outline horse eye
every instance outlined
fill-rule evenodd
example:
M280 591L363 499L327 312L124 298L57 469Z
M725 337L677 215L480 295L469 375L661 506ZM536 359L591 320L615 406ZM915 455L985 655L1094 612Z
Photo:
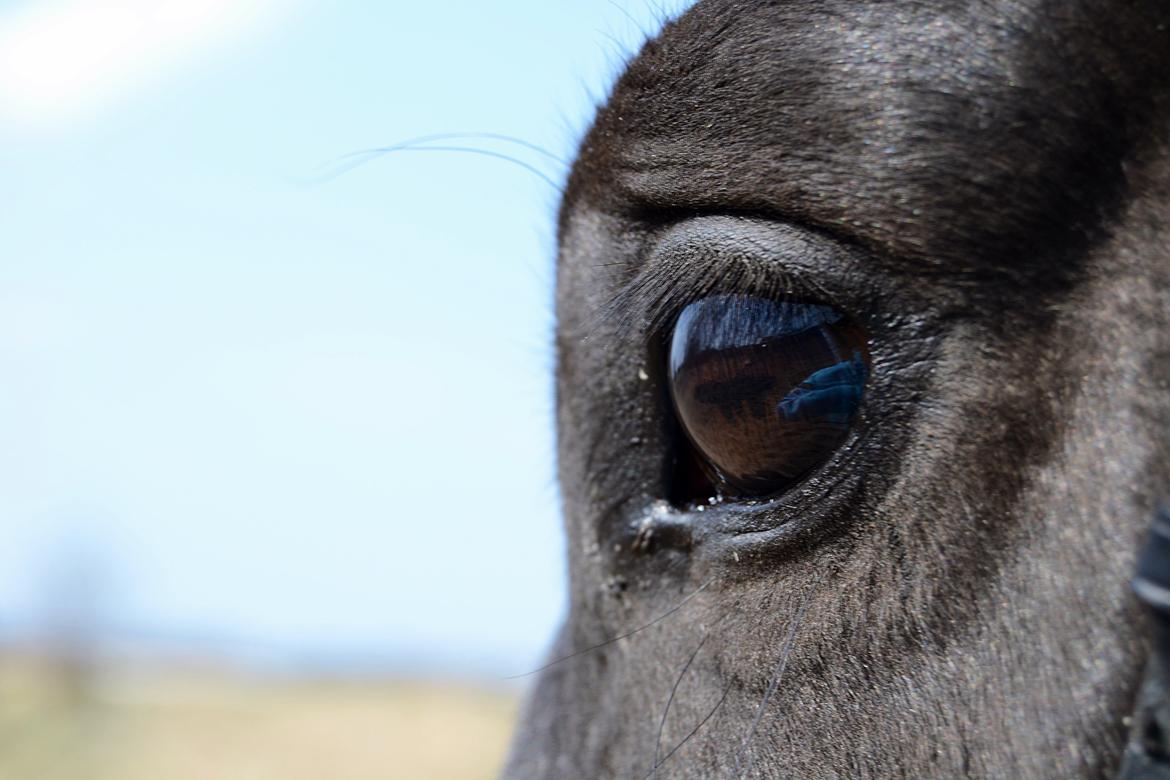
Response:
M678 486L685 497L695 499L714 486L719 491L755 497L779 492L824 460L844 441L857 414L870 366L865 332L860 326L829 306L804 303L782 302L746 295L717 295L694 302L682 311L673 329L669 358L669 386L677 416L710 483ZM682 479L695 481L695 469Z

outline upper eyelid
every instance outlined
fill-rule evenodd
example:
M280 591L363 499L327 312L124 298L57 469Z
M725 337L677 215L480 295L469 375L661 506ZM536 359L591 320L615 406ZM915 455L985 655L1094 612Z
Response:
M848 312L852 308L829 278L853 263L845 256L857 254L856 250L786 223L736 216L711 215L680 221L654 236L640 253L638 268L613 293L600 313L602 320L627 331L632 328L650 334L663 333L680 310L690 303L712 294L750 294L777 299L792 299L831 304Z

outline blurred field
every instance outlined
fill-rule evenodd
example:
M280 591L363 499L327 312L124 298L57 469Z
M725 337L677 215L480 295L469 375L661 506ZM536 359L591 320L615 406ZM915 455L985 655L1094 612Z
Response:
M109 671L96 675L35 659L0 658L0 778L7 780L296 780L350 779L455 780L493 777L502 762L517 706L516 695L506 690L477 689L469 685L419 682L313 680L251 676L222 668Z

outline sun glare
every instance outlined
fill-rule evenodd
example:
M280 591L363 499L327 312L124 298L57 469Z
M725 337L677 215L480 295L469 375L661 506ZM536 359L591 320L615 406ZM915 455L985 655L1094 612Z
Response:
M0 13L0 119L34 125L55 124L95 112L135 90L158 83L176 68L255 27L292 4L273 0L31 0Z

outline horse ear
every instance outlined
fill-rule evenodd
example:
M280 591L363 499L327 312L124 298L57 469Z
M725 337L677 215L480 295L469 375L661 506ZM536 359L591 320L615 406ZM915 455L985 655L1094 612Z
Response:
M1138 695L1129 739L1122 767L1117 780L1156 780L1170 777L1170 505L1163 505L1155 516L1139 559L1133 585L1134 591L1147 610L1151 650L1145 678Z

